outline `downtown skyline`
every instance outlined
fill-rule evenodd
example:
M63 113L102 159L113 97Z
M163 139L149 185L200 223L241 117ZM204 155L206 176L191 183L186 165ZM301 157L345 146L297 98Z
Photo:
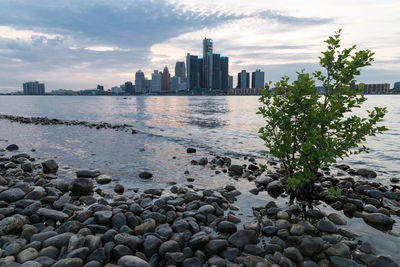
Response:
M0 93L19 91L23 82L31 80L45 81L47 87L53 89L62 88L76 90L92 87L100 83L107 87L127 81L133 81L135 73L139 68L148 75L166 65L173 70L176 61L185 61L186 53L203 54L199 42L205 35L218 43L216 53L222 53L229 56L229 74L234 76L243 69L250 70L261 69L265 72L266 80L276 82L283 74L296 79L296 72L304 68L308 73L318 69L318 57L325 48L322 41L342 27L344 48L356 43L360 49L370 49L375 52L375 62L363 72L358 80L367 83L397 82L400 78L400 47L400 34L397 28L400 11L400 3L396 1L342 1L320 4L316 1L283 1L276 3L269 1L254 1L247 3L240 1L187 1L183 3L176 1L115 1L111 3L104 1L65 1L56 3L52 1L7 1L0 2Z

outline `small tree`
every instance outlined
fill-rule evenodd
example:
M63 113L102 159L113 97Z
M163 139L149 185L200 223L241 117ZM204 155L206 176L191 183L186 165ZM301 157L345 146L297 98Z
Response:
M386 112L386 108L375 107L373 111L368 111L368 118L362 118L352 113L355 108L359 108L366 99L363 95L363 84L358 87L352 86L355 81L354 77L360 75L360 69L371 64L374 53L368 50L355 51L356 46L339 51L340 45L340 29L334 36L325 41L328 49L319 58L320 64L326 71L316 71L311 75L302 72L298 74L298 79L290 84L289 78L285 76L270 90L271 82L267 83L260 98L261 106L258 113L266 120L266 126L260 128L259 132L270 154L281 162L291 196L291 204L296 196L299 200L299 188L305 185L309 188L317 177L319 168L323 165L328 166L340 158L363 152L368 152L368 148L361 143L368 137L387 130L385 126L377 126L377 123L382 121ZM315 84L315 79L321 82L325 90L321 97Z

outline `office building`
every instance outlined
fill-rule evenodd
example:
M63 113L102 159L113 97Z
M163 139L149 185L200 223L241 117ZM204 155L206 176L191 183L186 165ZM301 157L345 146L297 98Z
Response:
M97 85L97 90L105 92L104 91L104 86L102 85Z
M250 88L249 84L249 80L250 76L248 72L245 71L247 70L242 70L242 71L238 73L238 83L237 88Z
M199 73L198 62L199 64L198 56L192 55L188 53L186 57L187 75L187 89L192 90L199 87L199 83L198 76L199 78Z
M215 90L220 90L221 88L221 69L220 54L218 54L214 53L213 55L212 53L212 86L211 88Z
M37 81L33 81L35 82L29 82L23 83L23 94L28 95L44 95L45 93L45 87L44 83L40 83Z
M204 71L203 73L204 62L203 58L199 58L198 61L198 87L203 88L207 87L204 84Z
M180 78L180 83L186 82L186 71L185 64L182 60L182 62L176 62L175 69L175 76Z
M229 58L224 56L223 55L220 59L221 78L221 89L224 90L228 89L229 88L228 84L229 68Z
M203 66L203 83L202 81L203 88L212 88L212 82L213 76L212 78L213 70L213 61L212 63L213 57L213 43L212 39L206 38L204 38L203 43L203 61L204 59Z
M125 89L126 90L124 90L126 94L134 94L135 92L134 93L134 88L132 82L128 81L127 82L126 81L124 85Z
M171 92L177 92L179 90L180 78L181 77L174 76L170 78L170 88Z
M140 70L138 70L135 75L135 92L140 94L145 93L145 77L144 73Z
M264 72L263 72L259 69L257 69L256 72L252 72L252 79L251 88L262 89L263 89L265 85L264 78L265 80Z
M165 66L162 75L162 80L161 91L164 92L169 92L170 90L170 76L169 71L167 66Z
M399 90L400 88L400 82L395 82L393 88L394 89Z
M231 89L233 88L233 76L229 75L228 78L228 87L226 88Z
M153 74L152 72L152 77L150 87L150 92L160 93L161 91L162 75L158 70L154 70Z

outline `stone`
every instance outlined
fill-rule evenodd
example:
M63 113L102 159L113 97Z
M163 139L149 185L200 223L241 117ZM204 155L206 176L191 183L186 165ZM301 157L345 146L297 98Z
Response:
M76 171L76 175L77 177L88 178L93 178L97 177L101 174L100 171L96 170L88 170L84 169L86 170L80 170Z
M210 255L213 255L218 254L223 251L228 247L228 243L227 240L219 239L213 239L215 240L210 240L206 246L205 247L205 252Z
M44 266L40 263L35 261L28 261L24 262L24 263L19 266L21 267L42 267Z
M120 184L116 184L114 188L114 192L116 192L116 193L121 195L122 194L123 194L125 190L124 186Z
M300 224L294 224L291 226L290 233L293 235L299 236L303 234L305 231L306 230L304 226Z
M386 255L380 255L372 262L371 267L383 267L381 266L388 267L398 267L399 265L394 261L393 260L390 256Z
M196 149L194 148L187 148L186 152L189 153L196 153Z
M112 180L111 176L103 174L95 178L96 182L99 184L107 184L111 182Z
M198 210L199 213L207 214L210 213L214 213L215 209L214 206L210 205L205 205L201 206Z
M120 244L122 244L128 247L134 251L138 250L138 249L142 243L142 241L139 237L127 234L128 233L123 233L115 235L114 239L115 243Z
M166 264L168 265L172 265L177 266L183 263L185 257L184 253L180 252L167 252L165 255Z
M152 176L152 173L144 171L139 173L139 177L142 179L148 179L152 178L153 174Z
M112 249L112 253L114 257L118 259L124 256L128 255L132 255L133 253L131 249L124 245L120 244L118 245L117 245L113 248ZM150 257L152 255L151 253ZM148 255L147 253L146 255ZM146 247L145 248L146 250Z
M83 178L78 178L74 179L70 187L71 195L76 196L84 196L89 194L92 193L93 189L93 183L91 179Z
M21 169L26 172L31 172L33 170L33 166L31 162L25 162L21 164Z
M354 232L349 229L345 228L340 228L338 231L338 233L342 235L343 236L350 238L354 238L359 236L358 234Z
M22 220L16 217L6 217L0 221L0 236L19 232L22 228L24 224Z
M50 246L45 248L44 248L40 251L39 256L45 256L50 258L55 259L57 258L59 253L59 249L55 248L57 247Z
M195 257L191 257L193 258L188 258L184 260L183 265L185 267L201 267L202 265L202 264L199 258Z
M285 249L284 250L284 256L285 256L292 260L296 262L300 262L303 261L303 257L299 250L297 248L293 247L289 247Z
M43 266L41 267L52 267L55 262L56 264L56 260L53 259L46 256L40 256L34 260L36 261L34 262L37 262Z
M363 168L356 170L356 174L362 176L366 178L375 178L377 175L375 171L370 170Z
M325 253L330 256L337 256L349 258L351 254L348 246L341 243L337 243L339 244L334 244L329 247L329 248L325 250Z
M199 165L204 166L208 164L208 160L205 156L204 158L201 158L198 162Z
M66 214L60 211L44 208L40 208L37 212L37 214L44 217L48 219L52 219L56 221L63 221L70 217Z
M332 213L328 215L328 218L329 220L337 225L346 225L347 223L347 222L343 217L336 213Z
M325 220L319 220L316 226L319 231L324 232L330 233L334 233L336 232L336 228L335 223L334 225L331 221Z
M331 262L334 267L358 267L359 265L354 261L353 260L338 256L332 256L329 258Z
M267 189L269 191L283 191L284 186L283 185L278 179L277 181L273 181L268 184Z
M243 167L239 165L231 165L228 170L230 171L228 172L231 172L236 175L242 175L243 173Z
M180 233L185 231L189 229L189 224L186 220L182 219L178 219L177 221L176 219L172 225L172 229L173 227L174 231Z
M161 244L159 249L159 253L162 257L168 252L180 252L180 246L178 242L174 240L170 240Z
M308 256L312 256L322 251L324 243L322 238L318 237L310 237L306 236L301 239L301 242L298 248L303 255Z
M241 249L246 245L249 244L256 244L258 241L257 235L256 231L252 230L240 230L230 236L228 240L232 245Z
M279 219L288 220L290 218L289 214L285 211L279 211L277 214L277 218Z
M306 211L306 215L311 218L316 219L321 219L325 217L326 216L325 213L322 212L316 209L309 209Z
M53 265L51 266L54 267L79 267L83 266L83 260L79 258L66 258L58 261Z
M368 242L364 242L364 244L363 242L359 249L363 252L367 254L376 254L376 249L373 245Z
M90 252L89 248L87 247L82 247L73 250L68 253L67 257L70 258L79 258L83 260L85 260L89 254Z
M71 233L63 233L49 238L44 241L42 245L44 247L52 246L60 248L64 246L66 246L66 244L68 244L70 239L73 234Z
M6 201L9 202L14 202L18 200L23 198L25 196L25 192L22 189L18 188L10 188L10 189L3 191L0 194L0 200Z
M59 167L56 161L52 159L45 161L41 163L43 170L44 173L56 173Z
M245 253L257 256L264 257L265 253L264 248L255 244L248 244L244 246L243 250Z
M155 253L157 253L159 249L159 248L162 243L161 239L157 238L158 237L151 235L149 235L145 238L143 246L144 248L144 253L149 257Z
M394 183L398 183L400 180L399 178L395 177L391 177L390 180L390 182Z
M236 226L233 222L227 221L222 221L218 224L217 229L218 231L222 233L233 233L237 231L237 227Z
M208 242L209 241L209 237L204 233L197 233L196 235L192 236L192 237L189 242L188 246L193 250L200 249L205 246Z
M15 144L11 144L7 146L6 149L8 151L16 151L20 148Z
M112 216L112 212L107 210L103 211L98 211L94 213L94 217L97 222L101 224L105 224L109 222L111 220Z
M385 228L391 228L395 221L391 218L381 213L369 213L371 214L366 214L363 218L365 222L374 226L379 226Z
M113 228L120 229L121 227L126 225L127 223L126 217L124 213L120 212L117 212L112 218L111 223L113 227Z
M34 248L28 248L24 250L18 253L18 254L16 257L17 262L22 263L32 260L36 259L37 258L39 254L37 250Z
M148 232L154 232L154 231L156 227L156 222L155 220L150 218L150 219L145 220L143 223L135 227L135 233L138 235L142 235Z

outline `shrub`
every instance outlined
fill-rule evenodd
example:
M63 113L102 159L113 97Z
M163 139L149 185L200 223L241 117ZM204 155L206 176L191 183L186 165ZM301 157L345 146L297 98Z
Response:
M260 99L262 105L257 113L262 115L266 122L265 126L260 128L259 132L270 154L281 162L291 196L291 203L294 197L300 198L299 187L309 188L317 177L319 168L323 165L327 166L351 154L356 154L370 150L362 143L368 137L387 130L385 126L377 126L383 119L386 112L386 108L375 107L366 118L362 118L352 113L367 99L362 95L363 89L362 83L359 87L351 86L355 81L355 77L360 74L360 69L371 64L374 54L369 50L355 51L356 45L340 51L340 30L326 40L327 48L319 59L320 65L325 71L315 71L312 75L302 72L298 74L298 79L289 84L289 78L285 76L271 88L271 82L267 83ZM324 93L320 95L315 84L316 80L320 81L325 89Z

